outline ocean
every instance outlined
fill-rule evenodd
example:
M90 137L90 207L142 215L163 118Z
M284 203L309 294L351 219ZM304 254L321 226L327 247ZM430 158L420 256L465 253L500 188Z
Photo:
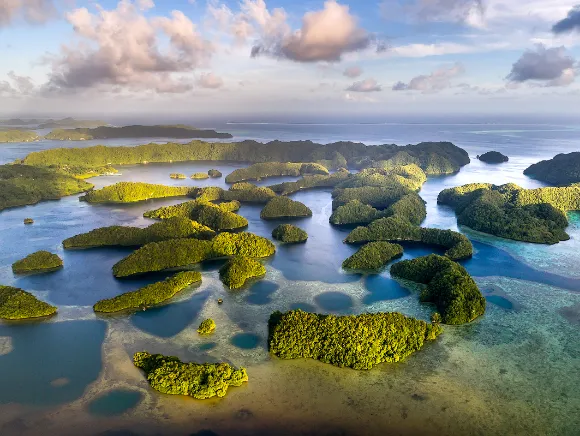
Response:
M452 123L442 118L430 120L415 119L359 124L344 122L282 123L206 121L202 126L232 133L235 140L312 140L316 142L355 141L370 144L393 143L402 145L424 141L450 141L468 151L472 162L455 175L430 178L419 193L427 203L428 216L423 226L460 230L472 240L476 252L473 259L463 262L489 302L485 316L466 326L446 326L441 338L398 364L382 364L370 371L355 371L308 360L283 361L270 357L267 350L267 320L272 311L296 308L324 313L351 314L392 310L427 320L432 309L418 302L417 290L404 287L386 272L371 275L349 274L341 270L341 262L356 250L342 242L349 231L330 227L331 201L330 190L299 192L291 197L311 207L314 216L295 222L311 235L306 245L282 247L267 263L267 276L238 291L228 291L218 279L219 261L202 264L202 286L179 295L172 304L127 316L96 316L91 309L95 302L155 281L165 275L118 281L110 272L112 265L132 251L128 249L63 250L63 239L101 226L116 225L146 226L152 222L142 217L144 211L181 202L182 198L154 200L131 205L92 205L78 201L78 196L0 212L0 284L24 288L58 307L60 314L46 322L0 323L0 435L215 435L285 434L330 435L579 435L580 419L580 213L570 213L569 241L549 246L505 240L457 226L454 211L435 203L440 190L472 182L515 183L529 189L545 185L522 174L526 166L561 153L580 151L580 125L554 120L455 119ZM226 398L201 401L159 394L148 386L141 372L131 364L134 351L177 355L183 360L201 362L224 361L247 368L250 383L229 390ZM89 179L97 188L121 181L141 181L171 185L226 186L223 179L203 181L169 179L169 172L191 173L216 168L226 174L245 165L220 162L190 162L119 167L121 175ZM56 252L64 259L65 268L49 275L13 276L11 263L40 249ZM12 162L35 150L58 147L86 147L97 142L41 142L0 145L0 163ZM244 205L239 213L249 219L249 231L268 237L277 224L259 219L260 207ZM474 157L492 149L511 157L505 165L486 165ZM219 327L211 337L200 337L196 331L200 321L211 316ZM405 246L405 259L428 254L432 248ZM130 141L97 141L106 145L134 145L151 141L165 142L164 138ZM276 178L259 182L265 185L294 178ZM35 218L32 227L21 224L26 217Z

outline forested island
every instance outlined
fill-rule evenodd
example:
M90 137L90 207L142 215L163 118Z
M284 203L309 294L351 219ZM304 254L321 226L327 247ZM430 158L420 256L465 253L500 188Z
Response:
M488 184L470 184L444 190L438 195L438 203L454 207L457 217L458 223L479 231L505 238L529 242L547 244L553 244L570 239L565 230L568 225L566 212L580 210L580 186L538 188L529 190L520 187L514 184L507 184L499 186Z
M99 120L79 120L69 117L61 119L29 119L15 118L4 120L0 120L0 125L11 126L36 126L37 129L60 128L95 128L101 126L105 126L109 123Z
M45 317L53 315L57 312L57 308L49 304L38 299L30 293L18 288L0 285L0 319L13 320L18 320Z
M544 182L555 185L565 185L580 182L580 151L566 154L559 154L549 160L545 160L532 165L524 170L524 174Z
M56 140L79 141L97 139L117 139L140 138L170 138L179 139L210 138L229 139L233 137L230 133L220 133L213 130L204 130L182 125L133 125L120 127L101 126L93 128L56 129L45 136L45 139Z
M16 262L12 265L12 269L15 274L38 273L53 271L63 267L63 260L57 255L44 250L42 251L38 251L29 255L23 259Z
M3 130L0 129L0 143L13 143L28 142L32 142L36 141L40 139L39 135L32 131L15 129Z
M509 157L499 152L495 151L490 151L478 156L477 155L477 159L483 162L491 164L497 164L507 162L509 161Z

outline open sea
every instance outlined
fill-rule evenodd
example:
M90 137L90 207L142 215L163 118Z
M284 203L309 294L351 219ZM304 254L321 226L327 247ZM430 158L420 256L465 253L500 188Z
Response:
M43 322L0 323L0 436L57 435L310 435L580 435L580 213L570 213L569 241L549 246L505 240L458 227L453 211L435 203L440 190L472 182L515 183L529 189L545 185L522 174L528 165L564 152L580 151L580 123L485 120L450 122L440 119L428 123L417 119L372 124L325 123L309 124L209 122L202 126L232 133L235 140L312 140L318 142L357 141L369 144L394 143L402 145L424 141L450 141L467 150L473 161L456 175L430 178L419 193L427 203L428 216L423 226L460 230L472 240L476 254L464 264L488 300L486 315L469 325L447 326L439 339L398 364L383 364L369 371L343 369L311 360L282 361L269 356L267 349L267 320L273 311L300 308L321 313L350 314L391 310L428 320L431 308L419 303L416 289L406 288L390 277L388 269L377 275L348 274L340 269L342 261L357 249L342 243L348 231L332 227L328 221L332 211L330 190L299 192L291 197L312 208L313 217L294 221L311 235L306 245L279 246L276 255L267 261L267 276L235 292L225 288L218 278L219 261L202 264L203 284L180 294L171 304L128 316L96 316L91 308L95 302L161 279L163 274L128 280L115 280L110 267L132 250L126 249L62 250L63 239L101 226L120 225L147 226L153 222L142 217L144 211L185 201L179 198L148 201L130 205L92 205L78 201L78 195L0 212L0 284L20 287L59 307L58 316ZM203 401L161 394L152 390L132 361L134 351L178 355L182 360L200 362L224 361L247 368L250 383L229 390L226 398ZM169 179L170 172L190 174L216 167L225 175L245 165L220 162L194 162L117 167L122 175L89 179L97 188L122 181L140 181L170 185L226 186L224 179L202 181ZM134 145L167 139L67 142L46 141L18 144L0 144L0 163L12 162L33 151L58 147L84 147L92 145ZM65 268L51 274L14 276L10 264L37 250L52 250L64 259ZM269 238L277 223L260 220L260 206L243 205L239 213L249 220L249 231ZM510 156L509 163L488 166L474 158L492 149ZM218 325L215 334L203 338L195 332L201 320L212 317ZM426 247L407 246L404 259L432 253ZM295 178L275 178L259 182L265 186ZM34 226L22 225L26 217L34 218Z

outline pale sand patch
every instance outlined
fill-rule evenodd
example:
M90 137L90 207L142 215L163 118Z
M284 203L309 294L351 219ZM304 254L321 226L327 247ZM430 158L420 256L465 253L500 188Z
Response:
M0 356L5 355L6 355L12 352L13 350L12 338L8 336L0 336Z

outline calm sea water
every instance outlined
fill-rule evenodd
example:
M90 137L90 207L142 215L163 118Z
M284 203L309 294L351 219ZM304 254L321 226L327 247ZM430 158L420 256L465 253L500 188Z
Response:
M418 303L416 290L403 287L386 272L370 275L345 274L339 266L355 249L342 243L348 231L330 227L331 199L329 190L296 193L293 197L313 209L313 218L295 221L311 235L306 245L278 247L277 255L267 261L268 276L236 292L225 289L218 278L219 261L202 265L203 284L181 294L173 304L129 316L95 317L91 307L95 302L164 278L164 274L132 280L114 280L110 267L131 251L124 249L63 251L61 240L97 227L115 224L145 226L152 222L141 216L148 209L179 203L182 199L156 200L133 205L97 206L79 202L77 196L0 212L0 283L26 289L59 307L59 315L47 322L0 323L0 435L71 434L387 434L578 435L580 417L580 215L570 214L569 241L548 247L505 240L460 228L473 242L477 254L464 263L488 299L487 315L469 326L447 327L440 339L400 364L386 364L364 373L309 361L280 361L269 357L266 347L268 317L272 311L299 308L320 312L344 314L371 311L398 311L427 320L431 309ZM496 167L474 160L454 176L430 178L420 193L429 205L425 226L458 229L453 211L436 205L437 194L445 188L473 182L514 183L530 188L543 185L523 175L523 170L532 163L559 153L580 150L580 132L576 126L552 124L424 123L416 122L363 125L327 124L223 124L207 125L234 134L236 139L339 141L406 144L427 140L448 140L467 150L472 157L492 149L510 155L510 162ZM132 353L143 350L177 355L186 361L225 361L247 368L251 382L240 388L232 388L225 399L201 401L162 395L151 390L131 360ZM91 179L98 188L124 180L195 186L225 185L224 180L176 181L169 179L170 172L192 173L216 168L226 174L244 165L214 162L120 166L121 175ZM40 248L58 253L64 260L65 269L46 275L13 276L11 263ZM87 146L93 143L42 141L28 144L0 144L0 163L10 162L38 149ZM261 221L259 207L244 205L240 211L249 221L249 231L268 237L278 223ZM213 317L219 327L212 337L200 337L195 331L202 319ZM405 249L405 259L428 254L431 250L411 245ZM111 145L134 145L148 141L105 141ZM32 227L21 224L26 216L36 220ZM267 179L262 185L293 179Z

